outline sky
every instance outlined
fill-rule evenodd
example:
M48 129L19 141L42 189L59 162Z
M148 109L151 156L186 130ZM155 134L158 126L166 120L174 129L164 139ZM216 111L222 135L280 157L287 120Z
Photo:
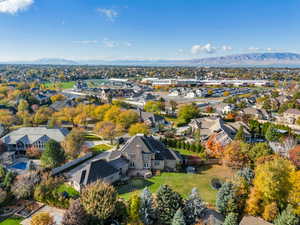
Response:
M0 0L0 61L33 60L43 58L61 58L79 60L99 59L103 60L124 59L181 59L200 58L257 52L289 52L300 53L300 0L143 0Z

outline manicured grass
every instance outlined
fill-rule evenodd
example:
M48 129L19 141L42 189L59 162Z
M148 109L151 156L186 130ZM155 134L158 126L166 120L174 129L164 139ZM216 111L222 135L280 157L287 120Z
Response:
M62 185L58 187L57 191L61 193L63 192L67 192L68 193L70 197L77 196L79 195L79 192L74 189L74 188L67 184L62 184Z
M46 88L55 88L68 89L73 88L73 87L75 83L75 81L70 81L66 82L52 83L45 83Z
M195 156L201 158L203 158L204 154L202 153L193 152L188 150L182 149L176 149L178 148L174 149L176 151L180 153L181 155L186 156Z
M22 220L23 219L15 218L9 218L5 220L0 223L0 225L20 225L20 223Z
M105 151L109 150L113 147L105 144L99 144L101 145L96 145L91 148L91 150L95 152L100 153L104 151Z
M147 185L152 193L156 192L161 185L165 184L170 186L174 190L181 194L185 198L188 196L192 188L196 187L197 188L202 199L214 206L217 191L211 187L210 183L212 178L217 178L221 180L226 180L232 176L232 171L225 167L217 165L210 166L203 166L197 174L175 173L162 173L149 179L145 179L139 178L129 180L127 184L118 187L118 192L122 198L128 199L133 192L141 192Z
M88 141L97 141L102 140L100 137L93 134L86 134L84 137L85 140Z

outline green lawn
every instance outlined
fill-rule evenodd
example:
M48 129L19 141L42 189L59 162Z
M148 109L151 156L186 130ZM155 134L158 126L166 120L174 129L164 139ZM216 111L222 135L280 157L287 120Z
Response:
M196 156L200 158L203 158L204 156L204 154L202 153L198 153L183 149L179 149L175 148L177 149L173 149L178 152L182 155L185 156L183 155L190 156Z
M57 191L61 193L63 192L67 192L68 193L70 197L77 196L79 195L79 192L74 189L74 188L67 184L62 184L62 185L58 187Z
M127 184L118 187L118 192L122 198L128 199L130 195L134 192L140 192L144 187L148 186L151 192L156 192L160 186L160 185L165 184L169 185L172 189L178 192L185 198L187 197L193 187L197 188L202 199L214 206L217 191L212 188L210 184L212 178L218 178L222 180L226 180L232 176L232 171L229 169L219 165L215 165L211 167L203 166L201 171L197 174L175 173L161 173L161 175L155 176L149 179L145 179L139 178L129 180Z
M46 88L55 88L68 89L73 88L73 87L75 83L75 81L70 81L66 82L52 83L45 83Z
M1 222L0 221L0 225L20 225L20 223L22 220L23 219L15 218L9 218L5 220Z
M100 137L93 134L89 134L89 133L84 136L85 141L97 141L102 140Z
M104 151L110 150L112 147L112 146L104 144L99 144L101 145L96 145L91 148L91 150L97 153L100 153Z

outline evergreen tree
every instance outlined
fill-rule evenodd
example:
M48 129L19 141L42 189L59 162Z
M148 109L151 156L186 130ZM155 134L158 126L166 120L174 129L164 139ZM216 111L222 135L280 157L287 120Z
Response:
M139 213L141 221L146 225L151 225L155 224L155 220L156 218L155 214L155 210L153 206L153 200L151 192L149 191L147 187L146 187L141 194L140 199L140 206Z
M134 223L138 223L139 219L139 213L140 203L140 199L138 195L136 194L135 194L131 196L129 200L129 209L128 207L129 214L128 212L130 221Z
M225 182L219 190L217 194L216 203L216 207L218 211L224 215L226 215L231 212L235 212L238 210L236 198L235 200L235 188L233 183L229 182Z
M254 177L254 172L251 168L247 167L245 168L244 168L238 171L237 174L238 176L242 177L247 181L248 185L252 184L252 181Z
M162 185L159 189L157 193L157 210L161 224L167 224L165 225L171 224L173 218L177 210L182 207L182 199L180 195L176 192L174 192L171 188L166 185Z
M229 213L226 217L224 222L223 225L238 225L238 214L234 213Z
M245 139L244 127L242 126L240 126L236 134L234 139L237 140L241 141L245 141L246 137Z
M62 163L63 163L65 159L64 152L61 147L60 143L59 143L54 140L50 140L46 143L45 148L45 149L42 154L41 159L42 166L48 168L53 168L58 166Z
M172 221L172 225L186 225L184 218L183 213L180 207L176 212Z
M300 224L300 218L296 215L295 214L291 205L290 205L275 219L274 224L277 225L296 225Z
M65 211L62 221L62 225L88 225L86 217L87 216L82 206L81 205L79 200L76 200L72 202L68 210Z
M202 216L204 209L205 211L206 206L200 198L198 192L196 188L193 188L190 195L186 201L183 210L185 218L186 224L190 225L195 223L197 219L198 219Z

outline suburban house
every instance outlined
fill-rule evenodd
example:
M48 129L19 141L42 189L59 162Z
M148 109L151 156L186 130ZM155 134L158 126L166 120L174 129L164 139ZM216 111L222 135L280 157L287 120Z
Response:
M44 150L46 142L47 142L51 139L52 139L58 142L62 142L65 138L69 132L67 129L61 128L57 128L35 127L23 127L9 133L3 137L2 136L1 140L7 147L8 151L17 151L18 154L25 154L26 149L30 148L31 147L35 147L41 150Z
M201 139L203 141L207 140L210 136L215 135L216 135L217 139L223 144L221 145L225 145L231 142L234 138L238 130L241 126L243 127L246 138L246 140L250 140L251 136L248 126L244 123L240 121L236 122L226 122L221 119L222 118L216 117L205 117L203 118L192 119L190 123L189 122L189 127L191 127L193 133L194 132L198 130L199 130Z
M249 107L242 110L242 112L243 114L252 116L255 119L262 119L266 120L270 119L270 114L264 109L259 109L251 107Z
M129 162L118 152L114 151L107 151L90 159L79 165L73 168L69 171L65 173L68 178L70 183L76 190L80 191L81 188L89 184L98 180L102 180L104 182L111 184L116 182L120 180L124 176L126 176L128 169Z
M136 110L134 110L138 113L140 122L143 122L149 126L149 127L157 129L162 125L168 125L168 122L162 116L152 113L143 111L139 108Z
M287 123L291 124L295 124L295 123L299 117L300 115L300 110L298 109L290 109L286 110L283 114L284 119Z
M142 134L138 134L129 139L126 144L119 149L123 157L125 157L129 162L129 168L133 175L141 175L148 171L155 170L177 171L176 170L177 165L182 163L182 158L179 154L174 151L169 149L162 143L158 140L151 136L147 136Z

